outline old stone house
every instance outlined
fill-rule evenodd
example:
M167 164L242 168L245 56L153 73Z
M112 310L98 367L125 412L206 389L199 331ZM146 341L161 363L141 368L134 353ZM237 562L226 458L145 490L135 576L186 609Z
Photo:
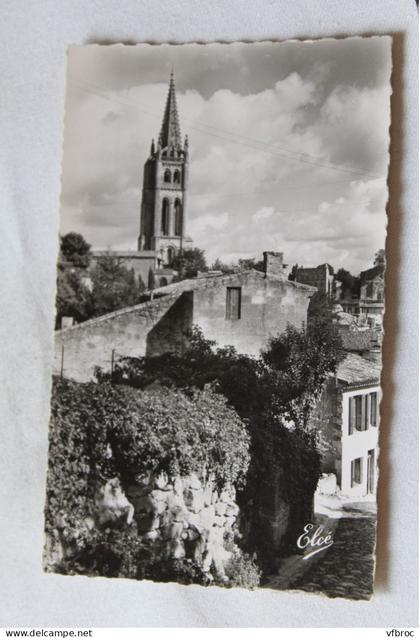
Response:
M206 338L213 339L221 346L233 345L242 354L257 355L270 337L283 332L289 323L298 328L306 323L308 304L316 288L287 280L284 270L282 253L268 253L264 254L264 271L246 270L231 274L199 277L182 281L155 290L150 301L117 311L56 332L55 339L56 346L54 372L79 381L85 381L93 378L95 366L110 370L113 361L122 356L154 356L170 351L182 352L187 344L187 335L193 325L200 326Z
M339 366L336 373L328 379L311 417L310 426L318 431L320 449L322 456L322 472L335 475L339 494L356 500L362 498L375 500L377 477L377 454L380 394L380 362L367 360L356 354L348 354L345 359Z
M326 295L330 298L333 298L335 281L334 278L334 270L332 266L326 263L313 268L307 268L301 267L296 269L296 281L302 283L316 287L318 291Z

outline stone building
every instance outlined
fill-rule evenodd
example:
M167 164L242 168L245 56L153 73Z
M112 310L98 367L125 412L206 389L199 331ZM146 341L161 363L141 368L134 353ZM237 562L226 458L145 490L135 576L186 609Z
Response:
M109 370L112 362L123 356L152 356L171 351L180 352L188 345L188 332L194 324L200 327L206 338L213 339L221 346L233 345L241 353L257 355L270 337L284 332L288 323L299 328L306 323L310 297L316 292L315 288L288 280L284 273L282 253L264 253L264 272L252 269L225 275L199 277L168 285L153 292L150 300L136 306L126 308L56 332L56 350L54 371L79 381L91 380L96 366Z
M373 328L382 326L384 310L384 276L385 266L380 264L360 273L360 293L358 298L354 299L344 299L339 301L345 311L356 316L365 324Z
M328 379L309 423L319 434L323 473L336 476L337 493L342 496L357 500L363 498L375 500L377 477L377 454L380 398L381 397L380 378L381 361L369 361L355 354L348 354L346 358L339 366L336 374Z
M330 298L332 298L334 293L334 270L332 266L326 263L313 268L297 268L296 273L296 280L297 282L313 286L317 288L319 292L325 294Z
M133 269L148 288L165 285L171 282L176 273L170 266L173 258L180 249L192 248L192 241L187 232L187 200L189 161L188 136L182 141L178 113L174 78L171 72L167 99L161 128L157 144L152 139L149 156L144 164L142 195L140 211L140 231L137 250L127 251L109 251L115 256L129 269ZM107 252L105 251L93 251L93 263Z

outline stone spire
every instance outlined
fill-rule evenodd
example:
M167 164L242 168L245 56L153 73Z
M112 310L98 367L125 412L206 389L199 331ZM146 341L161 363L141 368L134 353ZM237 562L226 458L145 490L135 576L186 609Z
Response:
M173 71L171 71L168 94L166 104L159 140L163 149L167 147L175 149L181 149L181 137L176 100L176 95Z

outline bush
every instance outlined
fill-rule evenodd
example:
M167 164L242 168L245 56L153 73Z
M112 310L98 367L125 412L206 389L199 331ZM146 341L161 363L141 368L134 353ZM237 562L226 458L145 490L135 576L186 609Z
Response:
M259 586L261 577L261 571L257 566L254 561L249 555L241 553L236 553L227 563L225 567L225 572L228 579L228 587L238 587L250 589L254 589Z
M205 578L199 566L187 563L157 561L146 542L142 542L134 522L130 525L119 521L113 528L101 529L86 525L87 520L95 520L95 496L99 488L111 478L118 477L122 483L133 481L133 475L151 471L185 475L208 468L213 472L219 485L243 483L249 464L249 439L244 426L235 411L228 406L225 398L208 390L189 393L162 388L144 392L128 387L91 383L80 384L72 381L55 379L53 384L45 519L46 531L51 539L59 539L66 551L64 559L55 569L64 573L86 573L104 576L120 576L142 578L161 576L186 582L201 582Z

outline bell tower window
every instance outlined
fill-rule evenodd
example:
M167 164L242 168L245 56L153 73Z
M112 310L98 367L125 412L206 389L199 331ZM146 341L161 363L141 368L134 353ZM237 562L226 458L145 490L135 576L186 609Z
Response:
M166 169L164 173L164 182L166 183L170 183L171 181L171 171L168 169Z
M177 198L175 201L175 235L177 236L181 236L182 234L182 205L180 199Z
M169 200L165 197L162 202L161 230L162 234L163 235L169 235Z
M173 182L177 184L180 184L181 178L180 172L177 168L174 172L173 178Z

